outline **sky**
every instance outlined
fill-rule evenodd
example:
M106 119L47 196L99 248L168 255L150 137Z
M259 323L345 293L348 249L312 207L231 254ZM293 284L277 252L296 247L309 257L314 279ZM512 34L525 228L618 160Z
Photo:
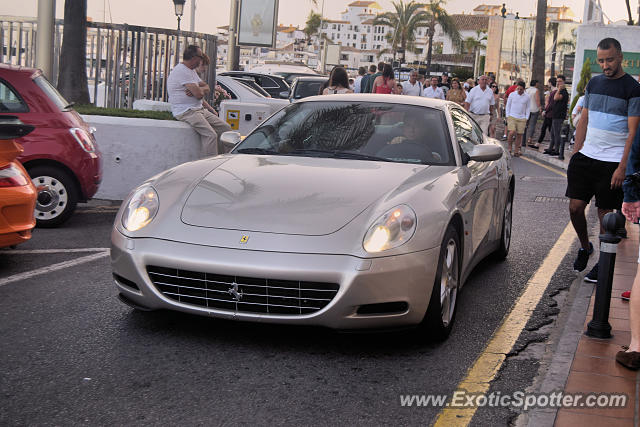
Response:
M95 21L103 21L115 23L165 28L176 28L176 19L172 0L88 0L88 15ZM230 12L230 0L196 0L196 14L195 31L216 34L219 26L228 25ZM490 1L448 0L445 7L449 13L470 13L474 7L480 4L497 4L506 3L507 10L514 13L519 12L520 17L527 17L536 13L536 0L496 0ZM319 6L314 9L311 0L279 0L279 23L285 25L291 24L303 28L309 12L313 9L319 13L323 0L318 0ZM0 0L0 15L24 16L33 17L37 15L37 0ZM601 0L604 12L612 21L627 20L625 0ZM341 13L352 0L324 0L324 16L331 19L338 19ZM571 8L577 18L582 20L585 0L548 0L548 5L555 6L565 5ZM185 11L181 26L184 31L190 28L190 10L192 0L186 0ZM63 19L64 0L56 0L56 17ZM377 0L383 10L392 10L392 0ZM630 0L634 20L638 20L638 0Z

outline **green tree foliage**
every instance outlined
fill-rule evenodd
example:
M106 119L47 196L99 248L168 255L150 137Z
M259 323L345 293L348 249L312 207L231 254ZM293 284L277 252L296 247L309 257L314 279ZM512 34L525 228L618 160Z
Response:
M394 59L398 51L402 52L401 62L405 62L406 50L415 51L415 33L418 27L425 27L429 25L430 16L423 8L422 4L411 1L406 4L401 0L398 2L392 2L396 12L388 12L378 15L375 19L373 25L381 25L389 27L391 30L386 37L391 44L391 52L393 52Z
M586 58L581 69L580 80L576 88L576 95L572 101L569 112L572 112L580 96L584 95L587 84L591 78L591 62L589 58Z
M452 76L457 78L463 83L469 78L474 78L472 70L466 67L454 67L452 70Z
M429 4L424 5L426 12L429 16L429 21L427 33L428 37L426 64L426 72L428 76L430 71L433 47L433 38L435 34L435 28L437 23L440 26L444 34L450 38L454 46L461 46L462 38L452 17L448 14L444 8L447 0L430 0Z
M321 24L322 19L322 15L311 11L310 12L307 18L306 25L303 31L308 41L310 41L313 35L317 34Z

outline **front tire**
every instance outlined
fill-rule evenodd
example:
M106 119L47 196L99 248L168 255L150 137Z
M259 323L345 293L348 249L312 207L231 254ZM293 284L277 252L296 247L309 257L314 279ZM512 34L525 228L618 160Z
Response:
M68 172L62 169L52 166L34 166L28 170L30 176L38 192L36 206L34 214L38 227L45 228L57 227L66 221L73 213L76 207L79 193L75 182Z
M428 308L422 326L433 339L441 341L447 338L452 328L455 318L460 277L460 240L457 231L451 223L447 228L441 246L435 280Z

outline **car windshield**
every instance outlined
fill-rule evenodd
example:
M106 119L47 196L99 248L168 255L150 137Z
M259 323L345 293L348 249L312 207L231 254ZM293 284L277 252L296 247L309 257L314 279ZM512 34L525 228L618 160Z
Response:
M232 152L243 154L263 154L314 157L327 157L358 160L384 161L420 164L455 165L454 158L443 111L437 109L403 104L368 102L305 102L293 104L279 111L250 134Z
M68 111L72 106L57 90L44 76L40 75L34 79L34 83L38 86L61 111Z
M319 91L325 81L318 81L320 80L312 81L301 80L297 81L294 96L294 98L299 99L311 96L319 95Z

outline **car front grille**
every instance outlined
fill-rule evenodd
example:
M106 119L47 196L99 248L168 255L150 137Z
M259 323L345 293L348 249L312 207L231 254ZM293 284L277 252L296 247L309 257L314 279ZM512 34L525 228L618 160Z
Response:
M229 310L233 311L282 315L296 315L313 313L322 309L334 298L339 288L338 284L331 283L255 278L191 271L155 266L147 266L147 272L153 284L165 297L178 302L207 308Z

